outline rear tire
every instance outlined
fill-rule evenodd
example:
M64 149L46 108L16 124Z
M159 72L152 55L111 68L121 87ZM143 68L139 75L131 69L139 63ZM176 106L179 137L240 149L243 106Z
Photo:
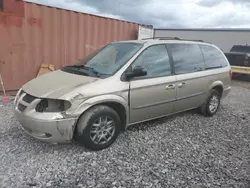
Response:
M92 108L85 112L80 118L77 124L75 135L75 140L80 144L91 150L100 150L104 149L108 147L115 141L118 136L120 132L121 122L120 118L116 111L111 108L107 106L101 105Z
M200 107L200 112L205 116L211 117L212 116L216 114L220 106L220 102L221 96L219 92L217 90L213 89L209 92L209 95L207 99L204 104Z

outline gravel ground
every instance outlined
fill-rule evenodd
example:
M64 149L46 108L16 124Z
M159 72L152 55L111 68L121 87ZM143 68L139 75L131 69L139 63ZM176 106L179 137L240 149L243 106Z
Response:
M155 121L133 126L119 136L118 140L108 149L97 152L88 151L74 143L65 145L52 145L38 141L25 134L21 129L18 122L13 118L13 104L4 105L0 103L0 159L1 163L0 174L0 187L12 188L33 187L63 187L67 188L76 187L192 187L250 187L250 87L245 87L234 82L231 94L224 101L217 115L211 118L206 118L193 111L188 112Z

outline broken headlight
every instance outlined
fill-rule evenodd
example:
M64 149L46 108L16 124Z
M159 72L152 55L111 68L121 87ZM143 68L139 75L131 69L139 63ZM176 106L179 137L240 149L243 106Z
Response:
M62 112L67 110L71 107L71 103L68 101L52 99L42 99L38 105L36 107L36 111L39 112Z

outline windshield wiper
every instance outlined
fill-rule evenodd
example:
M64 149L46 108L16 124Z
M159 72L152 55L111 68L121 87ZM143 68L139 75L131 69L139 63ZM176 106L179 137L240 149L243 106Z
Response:
M95 70L94 68L83 65L79 65L75 64L76 65L70 65L66 67L71 67L75 68L82 69L89 71L90 71L96 75L97 77L101 77L100 76L101 73Z

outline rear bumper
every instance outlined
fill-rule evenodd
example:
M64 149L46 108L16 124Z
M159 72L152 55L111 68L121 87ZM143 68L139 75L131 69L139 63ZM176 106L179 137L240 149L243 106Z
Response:
M222 97L220 98L224 99L227 95L228 97L228 93L229 94L231 90L231 86L227 86L229 87L224 87Z
M42 115L31 117L26 114L20 113L16 107L15 109L15 115L16 119L20 122L22 128L26 133L35 138L44 141L52 143L65 143L71 141L73 137L74 128L76 123L77 119L73 118L60 118L58 113L56 116L54 113L50 114Z

